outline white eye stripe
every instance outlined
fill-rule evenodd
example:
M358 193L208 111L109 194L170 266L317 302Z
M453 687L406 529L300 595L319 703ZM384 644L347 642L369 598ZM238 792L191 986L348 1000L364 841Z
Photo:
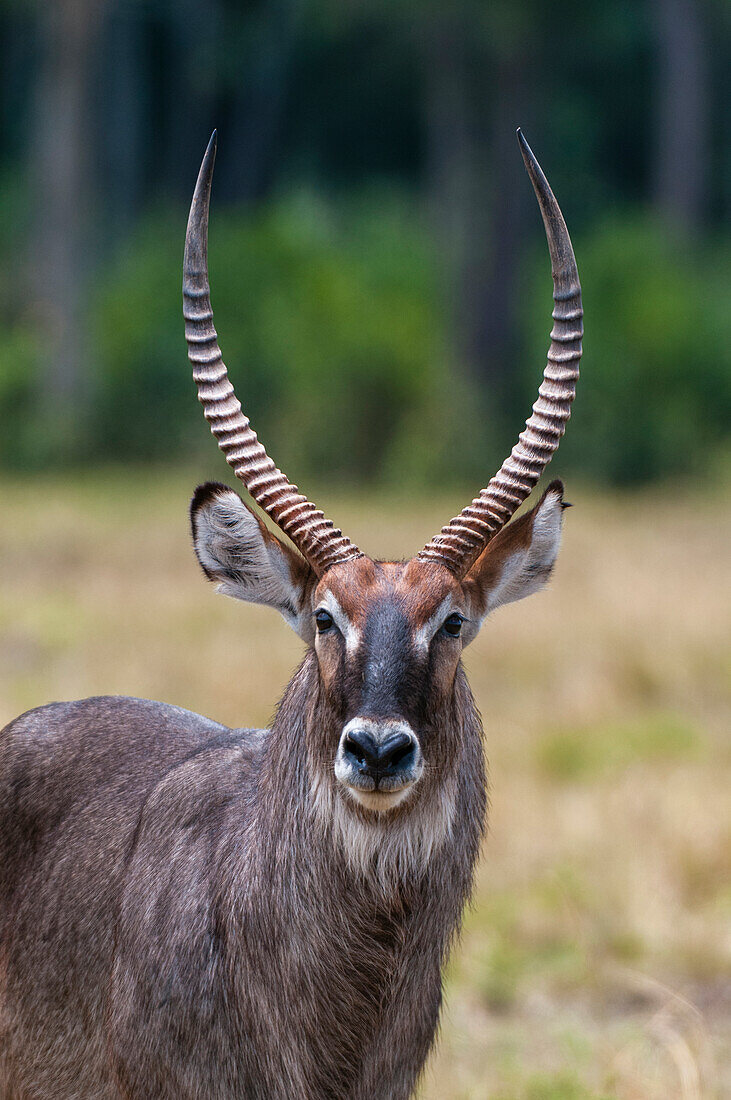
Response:
M461 614L452 605L451 597L448 596L443 600L427 622L416 631L414 637L415 647L424 649L428 647L435 633L443 624L450 613L455 614Z
M351 656L358 649L362 641L362 631L353 624L332 592L327 592L319 603L317 609L326 610L331 616L335 624L345 640L347 653ZM458 614L465 620L464 614L453 607L451 597L447 596L439 605L435 611L425 623L414 632L414 645L416 649L427 650L434 635L442 626L449 614Z
M345 640L346 649L349 654L355 652L361 641L361 631L354 626L335 597L331 592L327 592L317 608L324 609L330 614L335 624Z

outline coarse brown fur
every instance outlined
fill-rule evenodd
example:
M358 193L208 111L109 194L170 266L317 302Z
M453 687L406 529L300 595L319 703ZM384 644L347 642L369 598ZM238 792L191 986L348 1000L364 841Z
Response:
M521 147L546 226L554 283L554 321L544 381L520 442L487 487L410 562L376 562L367 557L302 496L268 456L236 398L218 346L207 277L207 229L215 134L201 166L186 234L183 291L189 357L207 419L233 471L301 553L280 540L232 490L218 483L200 487L192 500L194 550L205 573L226 595L275 607L309 647L287 689L270 730L229 729L166 704L115 697L52 705L23 715L0 733L0 1100L341 1100L405 1100L413 1090L437 1031L443 965L470 890L484 822L486 793L481 724L461 665L461 653L492 609L542 588L553 568L560 542L564 487L554 481L532 512L504 526L528 495L559 443L574 395L581 348L581 300L575 261L563 218L542 172L520 132Z
M438 1029L442 968L471 887L484 821L486 794L481 725L460 661L462 643L439 626L452 606L481 619L490 606L489 589L517 598L550 573L560 532L561 488L558 484L458 582L443 566L423 562L379 563L363 557L333 568L316 584L292 550L261 528L237 496L223 486L197 495L196 549L211 576L238 594L273 604L306 635L314 610L333 599L360 640L352 646L336 628L316 636L284 694L271 730L229 729L167 704L122 698L101 698L46 706L16 719L0 736L0 1095L5 1100L232 1100L236 1098L405 1098L410 1096ZM404 801L381 813L361 805L336 777L332 763L352 715L371 723L397 717L415 731L426 764Z
M2 829L3 947L7 964L1 993L0 1094L8 1100L29 1097L212 1097L408 1097L434 1037L441 995L441 967L471 882L484 812L484 787L479 724L462 672L451 712L447 711L462 758L453 841L422 869L414 867L387 891L377 879L355 873L312 807L306 757L292 753L291 746L301 740L316 754L324 728L307 727L302 696L317 689L316 663L310 652L288 689L270 733L227 730L166 705L114 698L55 705L29 713L8 727L3 738L2 805L13 830Z

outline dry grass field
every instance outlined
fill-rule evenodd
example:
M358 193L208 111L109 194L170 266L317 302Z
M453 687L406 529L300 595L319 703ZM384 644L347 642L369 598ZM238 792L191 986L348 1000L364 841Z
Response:
M718 1100L731 1095L731 750L729 744L731 636L727 557L731 528L728 500L659 494L626 498L574 493L555 581L545 593L497 612L465 658L484 718L491 775L491 818L474 901L450 969L441 1041L422 1084L423 1100ZM192 478L157 474L57 482L50 479L2 484L0 496L0 723L43 701L103 693L133 694L172 701L230 724L266 723L302 648L275 613L218 598L203 580L189 546L186 511ZM413 554L463 501L460 496L420 501L338 500L323 494L322 505L371 553L389 557Z

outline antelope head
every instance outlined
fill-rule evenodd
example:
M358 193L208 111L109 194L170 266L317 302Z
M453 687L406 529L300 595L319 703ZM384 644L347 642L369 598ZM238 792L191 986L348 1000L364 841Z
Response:
M320 692L329 714L316 749L309 748L320 783L329 784L337 800L365 819L408 812L427 790L445 782L455 763L454 727L440 720L453 704L461 654L492 609L537 591L548 581L558 553L564 504L562 483L553 481L532 510L507 523L532 490L560 442L574 397L583 330L579 279L570 239L556 200L521 131L517 131L523 158L538 200L548 240L554 286L553 326L547 363L537 401L515 448L485 489L408 562L381 562L367 557L290 482L268 456L234 395L213 324L207 268L207 225L215 146L214 133L201 166L188 222L183 283L186 336L200 402L225 458L255 501L294 545L279 539L231 488L212 482L195 491L191 512L195 550L204 572L226 595L275 607L314 651Z

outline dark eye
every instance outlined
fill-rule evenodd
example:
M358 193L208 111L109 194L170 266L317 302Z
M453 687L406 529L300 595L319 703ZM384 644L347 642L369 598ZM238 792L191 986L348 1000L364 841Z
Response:
M445 621L443 625L445 632L451 636L456 637L460 634L463 621L462 616L457 613L452 613Z
M329 630L333 625L333 618L325 609L319 609L315 614L317 629L318 633L323 633Z

